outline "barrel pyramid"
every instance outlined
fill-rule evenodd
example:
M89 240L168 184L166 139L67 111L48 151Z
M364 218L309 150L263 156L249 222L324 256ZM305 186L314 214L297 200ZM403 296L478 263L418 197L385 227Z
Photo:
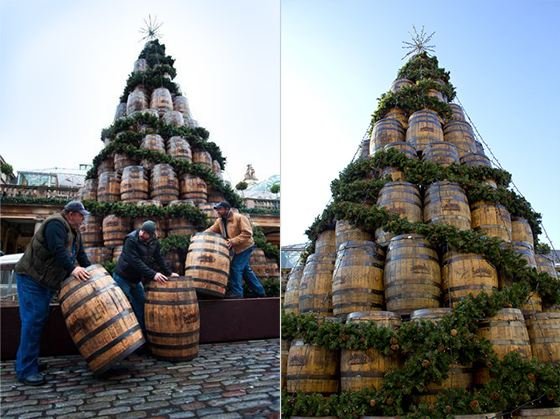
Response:
M283 377L285 408L296 416L312 416L350 409L370 416L416 414L420 417L445 417L453 415L515 410L531 400L535 407L550 408L560 406L560 283L551 260L537 251L546 248L539 244L540 218L527 201L509 188L511 174L493 166L460 104L454 103L455 91L448 72L439 67L438 59L424 51L412 56L400 70L389 91L382 95L373 117L369 141L360 145L361 154L331 183L332 201L306 232L311 241L298 264L289 275L283 306L283 345L286 361ZM514 369L526 368L527 376L514 378Z
M117 262L125 236L148 218L157 222L157 235L162 242L163 251L174 272L184 275L186 253L190 236L205 229L216 216L213 205L226 199L235 207L242 208L242 200L223 179L225 159L217 145L209 140L209 133L193 119L188 100L175 79L174 59L166 53L165 46L156 39L147 42L135 62L118 105L112 125L102 130L101 137L104 147L93 160L93 168L88 172L80 197L93 215L87 217L82 227L85 249L92 263L109 264ZM271 261L259 254L254 258L254 265L269 277L273 277L276 271Z

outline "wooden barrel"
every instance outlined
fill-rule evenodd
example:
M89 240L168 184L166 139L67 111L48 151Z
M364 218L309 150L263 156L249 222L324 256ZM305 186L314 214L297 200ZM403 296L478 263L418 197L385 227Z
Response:
M293 340L288 355L286 381L287 379L287 391L290 393L296 392L307 393L336 393L338 389L339 356L337 351L329 350L323 347L307 344L302 340Z
M84 185L81 189L81 194L80 196L82 201L87 200L96 201L97 199L98 180L96 179L87 179L84 181Z
M205 166L211 170L212 170L212 158L211 154L207 151L203 150L193 150L192 155L192 159L193 163L196 163Z
M126 109L129 116L135 112L145 110L148 106L148 102L145 90L142 86L137 86L128 96L127 100Z
M142 150L143 149L166 154L165 153L165 144L164 140L160 135L156 134L147 134L143 139L140 146ZM151 170L154 167L155 163L148 159L142 159L141 163L147 170Z
M189 174L183 174L180 178L180 199L186 199L191 200L195 203L200 204L205 204L208 199L208 189L207 185L205 181L199 177ZM216 216L215 215L213 208L212 209L212 217Z
M85 252L91 264L102 264L111 260L112 256L112 252L111 248L104 247L98 246L100 247L89 247L85 248Z
M315 253L308 257L300 283L299 292L299 309L300 313L313 312L322 317L332 316L332 278L335 260L335 255L324 255Z
M450 107L452 111L452 115L451 120L457 121L466 122L465 114L464 113L463 109L460 105L453 103L449 103L449 107Z
M372 238L372 234L365 232L358 228L353 226L349 221L343 220L337 220L335 228L335 241L336 249L338 249L342 243L349 241L358 240L370 241Z
M287 367L288 361L289 351L291 344L291 340L281 339L281 348L280 352L281 354L281 389L285 391L287 384L286 380L287 372Z
M452 307L469 295L475 296L479 294L483 291L489 294L498 289L499 284L497 271L494 266L487 261L483 256L472 253L460 253L451 251L445 253L443 257L442 274L442 281L443 299L446 306Z
M437 113L431 110L425 109L413 113L409 119L409 126L406 132L406 141L410 143L418 152L423 152L427 145L433 142L437 142L444 141L444 137L442 127Z
M551 362L556 363L560 362L560 311L554 312L546 312L534 313L526 316L526 324L531 345L533 356L542 362L550 363Z
M550 258L544 255L536 254L535 257L538 272L548 273L547 274L554 278L559 277L555 269L554 261Z
M455 121L453 120L444 125L443 130L445 140L455 145L460 157L470 153L476 153L477 149L475 143L474 133L469 123L461 121Z
M134 64L133 72L145 72L149 67L146 59L142 58L140 58L136 60Z
M534 250L532 244L528 244L527 242L523 242L513 241L512 244L512 249L518 254L527 262L527 266L531 268L537 268L537 265Z
M411 222L422 222L422 201L418 187L412 183L399 181L386 183L380 191L377 201L377 205L384 208L389 212L397 214L401 217L406 219ZM386 232L382 228L378 228L375 233L375 238L377 243L382 246L387 246L390 240L394 237L393 233Z
M169 277L165 283L159 283L151 280L146 287L145 317L146 335L152 353L156 358L172 361L187 361L198 357L200 321L198 301L195 290L190 286L189 278L182 276L178 277Z
M167 124L176 127L180 127L185 125L185 123L184 118L182 113L177 111L166 111L162 118L162 121Z
M117 246L113 248L112 253L112 260L116 263L120 257L122 253L123 249L124 246L120 245L122 246Z
M484 147L482 143L478 141L475 141L475 143L476 153L480 154L485 155L485 152Z
M370 144L370 155L372 155L379 150L383 149L385 145L395 142L403 142L405 139L405 130L402 125L397 119L389 118L384 118L375 123L372 132Z
M114 170L120 175L122 175L124 169L129 166L133 166L138 164L138 160L135 158L123 153L115 153L114 158Z
M442 141L444 142L433 142L426 146L423 155L423 160L429 161L440 165L446 167L452 164L459 163L459 157L456 146L448 142Z
M203 232L192 235L185 263L185 275L189 277L195 290L202 295L221 297L225 295L226 287L228 282L230 265L230 254L225 240L218 234L207 232Z
M532 355L529 337L521 310L513 308L500 309L495 316L480 321L477 333L478 336L488 339L493 346L493 349L496 353L499 359L503 359L506 354L512 352L517 352L526 359L530 359Z
M441 272L437 253L423 236L414 234L395 236L389 243L387 256L385 261L384 282L386 307L388 311L392 311L402 314L407 314L414 310L439 307L439 302L441 294Z
M512 229L512 242L524 243L532 249L534 246L534 242L532 230L528 222L525 218L519 217L511 217Z
M220 191L214 187L210 186L209 185L207 190L208 196L208 202L212 203L216 203L221 202L226 200L224 194Z
M395 119L399 121L404 129L406 130L408 127L408 117L407 113L403 110L399 108L395 107L395 108L388 109L390 110L384 115L383 119Z
M215 205L204 202L196 202L195 200L196 205L202 213L204 213L206 216L210 221L214 221L217 217L217 213L214 209L213 206Z
M81 281L71 276L62 283L59 295L60 308L70 335L81 354L85 359L90 369L97 375L107 370L115 363L127 357L145 343L140 326L127 298L121 289L114 281L109 273L101 265L92 265L86 268L92 277L86 281Z
M354 350L342 349L340 363L340 382L342 391L358 391L366 388L379 390L381 388L385 374L399 367L399 361L398 356L385 355L381 352L373 348L364 351L360 350ZM369 312L357 312L349 314L347 320L347 324L363 322L374 323L376 326L397 329L401 326L401 320L398 314L386 311L371 311Z
M212 170L214 174L215 174L221 179L223 178L222 169L220 164L217 160L213 160L212 163Z
M447 224L455 227L460 230L471 230L471 214L468 200L462 187L456 183L445 181L440 182L435 182L429 185L425 193L423 215L424 222L436 224Z
M160 117L164 115L168 111L173 111L173 103L171 95L168 89L164 88L158 88L153 90L151 97L150 108L157 110Z
M326 255L334 257L336 256L337 247L336 246L336 233L334 229L332 230L326 230L319 234L316 240L315 247L315 253L319 255Z
M294 266L290 272L286 286L286 290L284 294L283 307L286 314L292 313L295 314L300 314L299 310L300 282L303 275L304 265L300 264Z
M508 211L503 205L487 201L476 201L471 206L471 225L473 229L478 230L485 235L499 238L507 242L511 242L511 235L512 231L510 215Z
M122 202L136 202L139 200L144 200L148 199L149 193L149 182L143 166L134 165L132 166L128 166L124 168L120 185L120 197Z
M376 310L383 310L384 304L383 271L385 252L372 241L348 241L341 244L338 250L332 280L332 295L333 313L336 317L349 315L349 313Z
M442 102L448 103L443 93L436 89L428 89L426 93L427 96L429 97L433 97Z
M172 166L168 164L155 164L151 172L150 184L151 194L151 198L161 201L164 204L168 203L179 198L179 181Z
M525 316L533 314L539 312L543 312L542 300L538 292L531 291L524 302L519 308ZM502 273L499 278L500 289L504 289L511 286L514 282L512 277ZM531 267L536 267L536 265L531 265Z
M480 414L459 415L455 415L454 414L453 419L497 419L502 417L500 413L482 413Z
M189 144L185 138L178 136L174 136L169 139L167 145L167 154L176 159L184 160L188 161L192 161L192 152Z
M129 217L121 217L111 214L104 218L102 222L103 234L103 242L106 247L111 247L118 246L122 245L124 240L126 236L131 230L131 221Z
M97 200L100 202L118 202L120 199L120 176L115 172L103 172L98 179Z
M487 156L483 154L484 153L479 151L475 153L470 153L463 155L460 159L460 163L464 164L470 167L492 167L491 163ZM493 188L497 188L497 184L495 180L491 178L487 178L483 181L485 183Z
M103 173L108 172L113 172L114 170L114 156L113 154L109 154L105 159L100 162L97 168L97 173L98 177L102 175Z
M80 227L82 242L84 247L92 247L103 246L102 221L101 217L95 216L91 214L87 216L86 215L84 221Z
M186 236L195 234L197 231L197 227L193 224L192 224L188 218L181 216L176 217L171 217L167 218L167 224L166 228L168 237L170 235L182 235Z
M164 259L169 265L172 272L178 273L180 275L184 275L185 269L184 270L185 253L182 249L170 249L163 255Z
M186 121L191 118L191 114L189 105L187 97L180 95L178 95L173 98L173 108L174 110L182 113L185 121Z
M551 408L545 408L521 409L515 412L512 417L514 419L529 417L533 419L556 419L560 418L560 407L553 407Z
M121 102L117 105L115 113L114 120L115 121L121 118L126 117L127 105L125 102Z
M404 154L408 158L417 160L418 158L416 151L409 143L403 142L395 142L389 144L384 147L384 151L387 151L391 149L395 149ZM407 181L404 172L400 168L387 166L382 169L381 177L390 177L392 181Z
M394 93L398 92L400 90L404 87L409 86L414 86L414 82L408 79L404 78L400 78L395 80L394 80L391 86L390 91Z
M447 374L447 377L442 379L440 383L432 382L428 383L425 389L418 398L418 402L430 405L435 405L439 393L451 389L469 389L473 383L473 370L472 365L463 365L456 363L452 363ZM437 324L442 318L452 312L452 308L435 308L433 309L426 309L413 311L410 317L411 321L419 321L423 320L430 321Z

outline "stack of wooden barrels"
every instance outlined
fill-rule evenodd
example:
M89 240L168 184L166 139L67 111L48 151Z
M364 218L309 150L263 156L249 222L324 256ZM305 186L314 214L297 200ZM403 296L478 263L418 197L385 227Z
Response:
M163 206L185 204L196 206L211 219L216 216L213 205L224 200L224 196L205 182L200 176L186 173L178 175L172 165L146 158L137 159L124 153L111 153L97 165L97 177L86 180L80 192L80 199L108 203L122 202L139 205ZM173 94L166 88L162 87L151 90L139 83L130 92L126 102L118 104L115 120L141 114L153 115L169 125L195 127L187 98L179 94ZM116 262L122 251L123 240L128 233L141 225L145 219L140 217L132 218L110 214L104 217L88 216L82 226L84 245L91 263L104 263L111 260ZM149 127L137 124L130 129L143 135L139 148L202 166L218 177L222 178L222 170L219 162L206 150L193 148L187 139L181 136L166 138ZM162 238L172 235L191 235L196 232L196 228L191 221L184 217L149 217L157 222L157 237ZM278 266L256 251L252 265L259 276L268 277L278 276ZM185 255L171 250L165 257L177 273L184 273ZM143 57L134 63L134 73L144 72L150 67Z
M497 290L508 286L514 279L501 273L482 255L460 252L450 246L436 248L423 236L416 234L395 235L380 228L373 232L362 231L345 220L337 220L335 229L322 232L316 240L316 251L307 258L306 262L295 267L289 275L283 305L285 313L300 314L312 311L321 321L366 322L397 329L405 321L427 320L437 322L467 296ZM476 230L488 236L499 238L526 260L528 266L556 277L553 262L542 255L535 255L533 236L528 220L512 216L502 204L485 201L469 201L460 184L444 180L422 187L407 181L403 172L397 167L384 167L380 172L388 181L380 191L376 205L413 222L450 225L460 230ZM371 157L379 151L395 148L411 159L420 159L444 166L455 164L492 167L459 105L451 103L452 117L446 121L429 108L409 114L395 107L373 126L369 148ZM384 374L398 367L402 361L373 349L365 351L333 350L295 340L282 342L283 385L288 392L331 393L381 387ZM546 362L560 362L560 308L543 306L538 293L533 293L520 309L506 308L479 324L479 335L489 340L500 359L513 350L528 359L533 357ZM419 402L433 404L439 392L449 388L469 388L489 382L489 371L472 365L456 365L451 366L448 378L439 384L431 383L420 396ZM413 83L399 78L392 86L394 92ZM488 178L483 182L496 189L496 180ZM432 95L445 102L444 94L436 92Z

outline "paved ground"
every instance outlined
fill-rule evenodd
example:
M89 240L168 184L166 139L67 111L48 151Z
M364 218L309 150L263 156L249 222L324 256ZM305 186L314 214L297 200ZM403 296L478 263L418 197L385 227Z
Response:
M173 363L157 360L147 355L132 355L103 379L93 377L81 356L47 357L40 360L47 364L47 384L35 387L23 385L15 379L14 361L1 362L0 403L0 416L4 419L20 419L40 417L70 418L183 418L207 416L213 418L277 418L279 414L280 382L280 368L279 339L271 339L222 344L201 344L198 358L188 362Z

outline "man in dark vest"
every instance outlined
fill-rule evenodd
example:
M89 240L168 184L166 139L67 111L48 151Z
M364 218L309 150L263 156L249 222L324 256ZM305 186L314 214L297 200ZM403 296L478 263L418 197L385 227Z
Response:
M167 276L178 276L178 273L173 273L161 255L160 244L156 237L156 222L148 220L142 224L140 228L128 234L125 239L123 249L113 273L113 278L123 291L128 298L135 314L143 331L145 331L144 314L145 297L143 284L152 280L162 283L167 281Z
M211 227L205 231L221 234L226 240L228 247L233 254L231 262L228 289L225 298L232 299L244 297L242 282L243 278L246 280L250 290L258 297L265 297L265 291L259 279L250 267L250 257L255 247L253 236L253 232L251 224L247 217L233 210L227 201L223 201L213 206L219 216Z
M87 280L90 275L84 268L90 265L88 258L84 251L79 228L88 212L80 201L72 201L66 204L62 212L48 217L42 224L27 247L22 257L15 267L21 324L20 341L16 359L16 372L18 380L29 385L40 385L45 383L45 377L39 371L38 359L41 334L49 314L49 304L53 296L58 290L63 280L71 275L83 281Z

